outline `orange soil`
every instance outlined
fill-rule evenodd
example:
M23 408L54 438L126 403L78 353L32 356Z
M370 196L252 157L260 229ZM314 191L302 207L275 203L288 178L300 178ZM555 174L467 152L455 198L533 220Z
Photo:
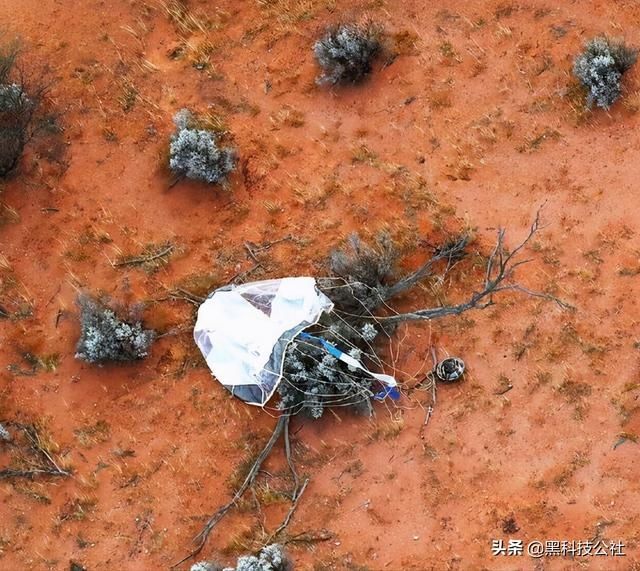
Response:
M219 286L253 265L242 245L295 236L261 255L266 267L248 278L322 274L328 249L355 229L369 236L386 227L408 251L405 267L415 267L423 257L415 240L468 224L477 230L477 248L488 252L498 226L507 227L510 245L522 238L541 203L546 227L526 253L536 260L519 271L523 284L553 292L578 308L574 314L535 299L506 294L494 308L456 319L411 326L400 332L398 378L407 382L426 361L430 342L468 362L466 382L439 390L437 407L422 440L418 436L427 394L406 398L396 407L378 406L374 419L327 415L322 421L294 420L298 468L312 479L289 529L290 533L329 531L331 540L289 549L300 569L636 569L639 550L638 445L630 440L614 449L621 433L640 434L638 370L638 213L634 212L640 100L637 68L625 80L625 100L608 112L581 113L569 95L571 62L584 40L602 31L640 46L640 13L632 2L422 2L382 0L343 6L331 0L190 2L191 14L204 15L210 29L180 29L157 3L137 0L83 1L0 0L1 20L26 41L31 61L49 63L55 105L64 111L66 151L61 165L46 159L61 150L32 145L15 176L3 184L1 200L18 214L1 226L2 302L12 313L32 306L32 316L0 321L2 418L44 422L59 447L59 459L75 469L72 479L0 483L0 568L5 569L68 569L70 559L94 569L166 569L186 553L207 516L229 498L232 470L268 436L275 422L268 414L231 399L203 367L189 337L193 306L181 301L149 303L144 319L162 332L187 323L180 332L157 341L150 358L136 365L95 367L73 359L78 327L74 302L77 288L106 292L119 301L157 300L192 275L211 274L208 286ZM231 192L185 181L168 190L170 176L164 165L172 115L182 106L223 115L239 150L242 167L231 177ZM317 88L310 45L328 23L367 14L382 22L397 41L398 58L380 64L365 85L339 89ZM586 540L599 533L604 539L625 541L627 558L546 559L491 557L492 538ZM279 502L230 516L213 534L202 555L231 563L261 529L274 530L288 507ZM149 274L137 267L115 267L109 262L170 239L177 247L168 264ZM61 356L57 370L28 376L12 375L25 353ZM481 278L468 262L446 291L447 299L462 299ZM280 451L268 463L275 487L284 465ZM406 305L435 303L427 289L417 292ZM512 516L520 531L506 535L502 525ZM178 48L184 56L173 60L167 55ZM209 59L201 71L191 63ZM498 396L509 381L514 389Z

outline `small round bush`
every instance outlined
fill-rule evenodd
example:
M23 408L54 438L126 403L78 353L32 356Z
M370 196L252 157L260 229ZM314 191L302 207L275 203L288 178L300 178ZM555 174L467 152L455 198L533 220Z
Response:
M190 571L291 571L292 567L291 563L280 545L276 544L264 546L257 556L249 555L239 557L235 567L223 567L217 563L207 562L199 562L191 566Z
M23 83L24 72L17 67L19 52L16 42L5 44L0 43L0 178L4 177L15 169L26 145L36 129L34 119L44 93L44 88L40 86L34 86L27 88Z
M77 346L76 358L92 363L99 363L111 361L131 361L141 359L147 356L156 334L152 330L145 330L140 321L127 322L118 318L113 310L103 305L88 295L83 295L78 300L81 312L80 316L81 334Z
M216 134L210 130L196 128L193 123L191 114L186 110L180 110L173 119L177 129L171 140L170 147L170 167L173 172L181 176L210 183L219 183L225 180L228 174L235 169L235 153L233 149L219 147Z
M370 73L372 62L381 49L380 37L382 32L377 26L371 23L365 24L345 24L329 29L324 36L315 43L313 49L317 62L324 71L317 81L321 83L357 83Z
M637 61L637 50L628 47L622 42L609 40L605 37L597 37L587 42L583 52L575 58L573 70L574 74L583 85L588 89L587 106L590 107L594 104L603 109L608 109L621 96L621 80L624 73Z

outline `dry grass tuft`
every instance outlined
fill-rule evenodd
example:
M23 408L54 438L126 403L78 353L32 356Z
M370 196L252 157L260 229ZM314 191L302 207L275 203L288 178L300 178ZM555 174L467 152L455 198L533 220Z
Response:
M201 32L206 34L211 27L211 23L204 14L191 12L183 0L167 0L169 1L160 0L159 4L162 7L172 23L184 34L189 34L195 32Z
M397 438L403 430L405 426L404 418L401 417L382 424L377 424L369 437L371 441L386 440L391 440Z
M82 447L89 448L97 443L106 442L110 437L111 430L109 424L104 420L99 420L92 424L88 424L83 427L75 429L74 433L79 443Z

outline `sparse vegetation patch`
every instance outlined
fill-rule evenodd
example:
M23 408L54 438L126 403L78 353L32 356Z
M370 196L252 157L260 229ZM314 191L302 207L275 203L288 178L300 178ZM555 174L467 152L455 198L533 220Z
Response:
M81 334L77 347L76 358L92 363L100 363L112 361L131 361L141 359L147 356L156 334L152 331L144 329L142 322L138 319L127 321L120 319L114 311L90 296L85 294L79 297L78 304L80 308Z
M40 108L45 91L44 86L35 84L30 85L25 73L18 65L20 50L17 42L2 43L3 39L0 35L0 177L4 177L15 169L26 145L35 133L37 129L37 114Z
M292 571L291 563L280 545L276 544L266 545L257 555L250 555L239 557L235 567L224 567L219 564L205 561L196 563L190 567L190 571Z
M191 112L186 109L181 109L174 117L176 129L170 144L170 160L169 165L172 171L179 176L214 184L225 181L228 174L235 169L236 159L236 153L234 149L221 147L218 135L212 131L197 127L197 123Z
M341 83L357 83L370 73L372 62L381 50L381 42L382 30L378 25L368 22L363 24L343 24L329 29L322 38L316 42L313 49L317 61L324 72L318 77L318 83L336 84Z
M637 59L637 49L627 47L622 41L616 41L603 37L596 37L586 43L584 51L575 59L573 70L574 74L583 85L588 89L587 106L591 108L594 104L603 109L609 109L621 94L621 83L622 77L635 63Z

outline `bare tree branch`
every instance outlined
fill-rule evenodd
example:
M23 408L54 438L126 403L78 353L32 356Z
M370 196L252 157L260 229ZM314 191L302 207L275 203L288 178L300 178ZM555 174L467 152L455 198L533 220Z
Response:
M510 281L513 277L515 269L531 261L530 259L514 261L516 257L531 240L540 228L540 209L536 216L525 239L515 248L511 252L507 252L504 242L505 236L505 230L499 228L495 245L487 261L483 289L473 293L468 300L456 305L427 308L388 317L374 317L385 325L392 325L407 321L430 320L453 315L459 315L472 309L483 309L494 304L493 295L500 292L509 291L515 291L554 302L564 309L574 309L570 305L550 294L535 291ZM386 299L409 288L431 274L435 263L443 257L438 252L419 269L386 290L382 297Z
M424 264L419 269L398 281L394 285L384 288L381 292L381 297L383 301L390 299L406 291L429 276L433 274L433 269L440 260L448 260L448 264L446 272L451 268L454 262L464 255L464 251L469 242L470 238L469 234L464 234L436 249L433 256Z
M246 491L252 486L256 479L263 463L268 457L276 442L286 429L288 435L288 425L290 418L289 414L280 416L272 434L265 446L256 459L245 479L230 501L215 512L209 519L203 528L194 539L197 543L194 550L171 567L174 568L191 558L199 554L202 550L210 534L214 528L237 503ZM294 498L294 504L296 504L296 498Z
M268 540L264 542L264 546L265 546L273 542L273 540L278 538L281 533L287 528L297 508L301 498L305 491L310 480L308 476L296 490L292 499L292 503L285 518L278 528L269 536Z

